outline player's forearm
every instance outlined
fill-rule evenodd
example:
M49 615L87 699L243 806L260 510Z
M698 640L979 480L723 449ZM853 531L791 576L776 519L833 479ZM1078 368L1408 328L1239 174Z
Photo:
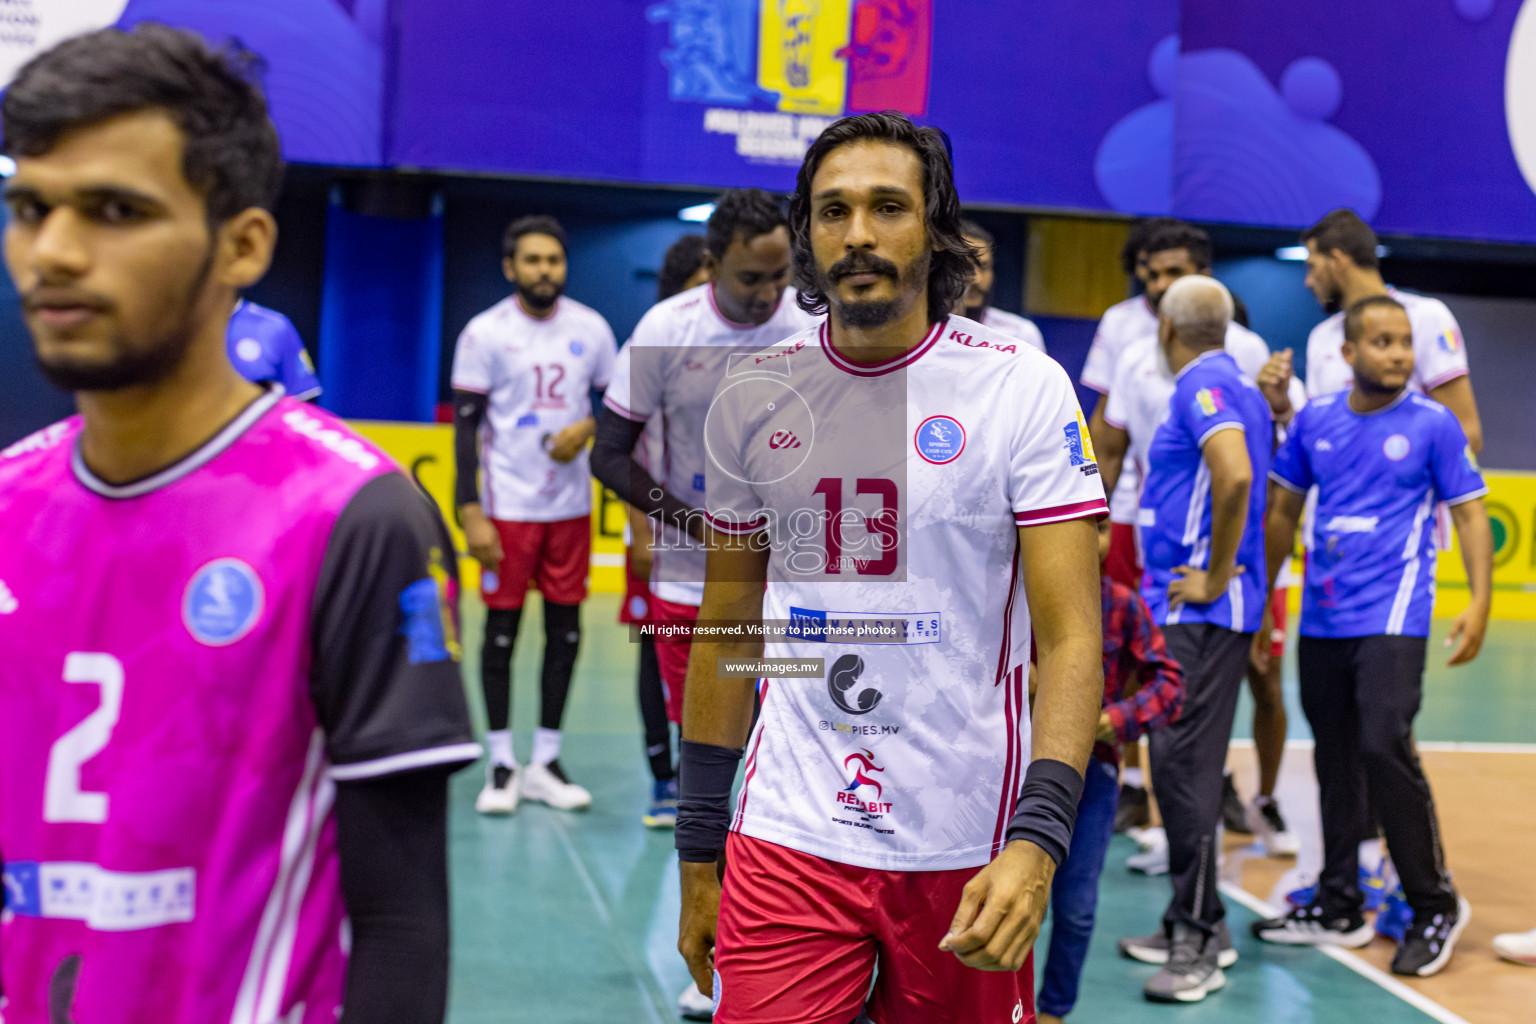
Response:
M1102 596L1099 584L1096 525L1087 519L1020 529L1025 590L1034 624L1038 655L1038 684L1033 715L1033 754L1035 760L1058 760L1083 773L1092 749L1103 698L1103 669Z
M447 771L429 769L365 782L344 783L337 787L337 841L342 887L352 934L343 1020L348 1024L442 1024L446 1009L449 974L449 904L447 858Z
M1110 449L1099 452L1098 462L1101 480L1107 497L1112 498L1116 489L1119 477L1122 473L1125 451L1124 447L1118 450Z
M1245 527L1252 480L1250 474L1223 474L1219 477L1213 469L1211 488L1212 512L1212 533L1207 569L1208 574L1228 579L1235 573L1237 556Z
M474 505L478 508L479 447L478 429L486 414L488 399L485 395L459 390L453 394L454 408L455 496L454 505L462 510L465 506Z
M1271 483L1265 523L1266 575L1272 588L1287 559L1292 555L1296 533L1299 523L1299 513L1293 506L1297 504L1296 496L1279 485Z
M1046 650L1043 644L1039 656L1039 682L1032 718L1032 753L1035 760L1048 759L1062 761L1083 773L1092 750L1103 700L1102 636L1083 635L1063 638Z
M1480 498L1452 506L1451 510L1471 593L1472 606L1486 612L1491 606L1494 551L1491 527L1484 503Z
M645 428L644 424L629 420L607 408L595 428L595 441L590 457L590 468L594 477L623 501L637 508L652 519L663 521L696 538L701 537L703 528L698 510L677 498L660 485L633 457L633 450Z
M690 653L681 731L680 735L690 741L737 749L746 744L752 716L752 698L757 676L743 677L721 676L719 672L721 662L746 662L761 659L764 653L761 640L754 642L695 642Z
M1469 375L1463 374L1431 390L1430 396L1448 408L1456 417L1475 455L1480 454L1483 447L1483 433L1479 414Z

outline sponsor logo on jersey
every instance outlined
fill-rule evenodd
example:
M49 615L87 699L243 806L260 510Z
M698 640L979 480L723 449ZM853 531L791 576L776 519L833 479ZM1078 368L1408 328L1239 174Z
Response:
M14 458L28 453L47 450L59 443L71 427L68 421L61 421L21 439L0 452L0 458L7 459Z
M253 338L244 338L237 342L235 349L235 353L240 360L247 363L255 363L263 357L263 349L259 341Z
M791 430L777 430L771 435L768 443L770 448L775 450L786 449L792 449L801 447L801 442Z
M705 490L705 475L701 473L695 473L692 478L692 487L695 491L702 492Z
M1383 454L1392 461L1401 461L1409 454L1411 446L1408 438L1402 434L1395 434L1387 438L1383 445Z
M1086 476L1096 475L1099 471L1090 433L1082 413L1078 411L1074 422L1064 425L1063 430L1065 439L1064 448L1068 455L1070 465Z
M1314 449L1319 452L1329 452L1333 451L1333 445L1326 439L1320 439Z
M980 340L976 340L972 334L963 333L957 329L951 331L949 339L965 346L975 348L992 349L1002 353L1017 353L1017 345L1011 342Z
M900 731L900 725L892 724L869 724L843 723L824 719L819 722L819 731L829 731L841 733L846 735L867 736L874 736L897 735Z
M864 715L875 709L883 698L883 693L871 685L859 685L865 667L863 659L854 654L844 654L836 660L828 674L827 681L829 697L840 710L852 715Z
M683 365L684 371L700 371L705 369L705 364L690 358L685 358Z
M537 414L532 412L524 414L517 419L515 423L515 428L524 428L537 427L539 422Z
M585 350L584 343L579 340L571 340L569 343L569 350L572 355L578 357L582 356Z
M812 609L790 606L786 639L805 642L864 644L915 644L938 643L942 638L942 615L938 612L907 613L845 612Z
M323 421L301 409L294 409L282 418L283 423L302 436L308 437L344 460L365 470L372 470L378 467L379 459L359 440L338 429L326 426Z
M1454 327L1441 333L1438 337L1437 342L1441 350L1449 354L1454 354L1460 351L1463 345L1459 330Z
M187 586L183 600L183 620L189 631L199 642L211 646L227 646L245 637L260 618L264 603L264 592L259 577L249 565L237 558L223 558L207 563L194 574Z
M191 866L144 872L111 871L91 862L8 862L3 869L3 885L7 912L16 916L82 922L92 929L103 931L134 931L195 921L196 893L196 871Z
M914 441L917 452L926 461L932 464L941 465L954 461L963 452L967 438L965 429L956 418L946 415L936 415L924 420L915 433Z
M847 755L843 763L849 783L835 795L840 811L852 811L858 814L858 821L834 817L835 822L855 827L869 828L880 833L889 834L895 830L888 828L881 828L879 824L894 806L893 802L884 800L885 787L875 776L884 772L884 768L878 764L872 751L866 748Z
M399 603L403 618L400 631L407 639L408 661L414 665L438 662L450 660L440 592L437 582L429 577L408 585L400 594Z
M8 615L18 611L19 603L6 583L0 579L0 615Z
M1195 415L1206 417L1213 416L1222 411L1226 408L1226 401L1220 388L1202 388L1196 394L1191 408Z

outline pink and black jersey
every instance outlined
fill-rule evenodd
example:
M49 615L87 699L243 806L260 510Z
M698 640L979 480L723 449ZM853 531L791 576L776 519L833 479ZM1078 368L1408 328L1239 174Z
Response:
M787 639L765 643L765 656L822 660L820 678L766 680L733 828L743 834L845 864L894 871L958 869L986 864L1001 846L1031 754L1026 680L1031 628L1017 528L1108 514L1090 438L1068 377L1059 364L1026 344L961 317L948 317L917 348L877 365L852 363L827 340L825 323L730 368L705 425L707 511L718 531L762 537L770 553L763 618L787 624Z
M342 1010L349 941L332 810L337 784L428 766L462 764L477 757L457 667L452 545L432 505L389 457L332 417L272 389L195 453L149 478L117 487L95 478L78 452L79 419L64 420L0 453L0 837L6 903L0 937L5 1024L156 1022L164 1024L334 1024Z

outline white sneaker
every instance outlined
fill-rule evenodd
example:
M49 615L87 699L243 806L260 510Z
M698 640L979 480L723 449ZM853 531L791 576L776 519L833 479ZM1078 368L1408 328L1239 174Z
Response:
M1536 966L1536 928L1529 932L1502 934L1494 937L1493 946L1498 955L1507 960L1520 964Z
M475 808L479 814L492 816L505 816L514 814L519 804L524 773L513 766L491 765L486 784L476 799Z
M531 764L523 771L522 794L526 799L542 802L551 807L564 810L584 810L592 804L592 796L586 789L571 782L556 759L545 765Z
M1168 842L1165 834L1157 837L1153 844L1143 852L1129 856L1126 861L1127 870L1153 876L1166 874L1170 871Z
M680 1016L687 1020L702 1021L712 1021L714 1009L713 999L700 991L695 983L691 982L678 998L678 1008Z
M1147 850L1162 842L1166 842L1166 833L1164 828L1160 826L1153 827L1128 829L1126 834L1135 842L1141 850Z
M1300 841L1289 829L1281 815L1278 803L1275 799L1259 796L1248 805L1245 812L1247 824L1263 847L1267 856L1281 858L1293 858L1299 855Z

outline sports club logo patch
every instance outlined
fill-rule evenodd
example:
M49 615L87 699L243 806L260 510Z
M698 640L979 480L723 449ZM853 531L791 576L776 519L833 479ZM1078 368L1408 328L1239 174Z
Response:
M918 454L927 462L937 465L948 464L960 456L964 449L967 438L965 429L956 418L946 415L936 415L924 420L915 433L914 442Z
M434 547L429 553L426 577L409 585L400 594L399 601L402 617L400 633L406 637L408 661L414 665L460 659L461 651L457 638L457 629L450 608L457 596L455 578L448 574L441 549Z
M1402 434L1395 434L1387 438L1383 445L1383 453L1390 461L1401 461L1409 454L1411 446L1408 438Z
M585 349L584 343L579 340L572 340L569 344L569 350L572 355L578 357L583 356Z
M264 605L264 591L259 577L247 563L235 558L223 558L207 563L193 575L184 593L182 611L184 623L195 639L208 646L226 646L240 640L249 633L259 619Z
M1226 409L1226 401L1220 388L1202 388L1196 394L1192 404L1192 410L1195 415L1205 417L1213 416Z
M1441 350L1449 354L1454 354L1461 351L1463 344L1459 328L1449 328L1438 336L1437 343Z
M886 770L876 762L875 754L869 748L863 748L844 757L844 768L849 780L848 785L836 794L836 802L840 805L838 809L849 818L834 815L833 822L871 830L879 834L891 835L895 830L885 825L886 818L895 804L883 800L885 785L875 777Z
M1096 475L1099 471L1090 433L1082 413L1077 411L1075 421L1064 426L1063 431L1065 439L1064 448L1068 455L1070 464L1086 476Z

